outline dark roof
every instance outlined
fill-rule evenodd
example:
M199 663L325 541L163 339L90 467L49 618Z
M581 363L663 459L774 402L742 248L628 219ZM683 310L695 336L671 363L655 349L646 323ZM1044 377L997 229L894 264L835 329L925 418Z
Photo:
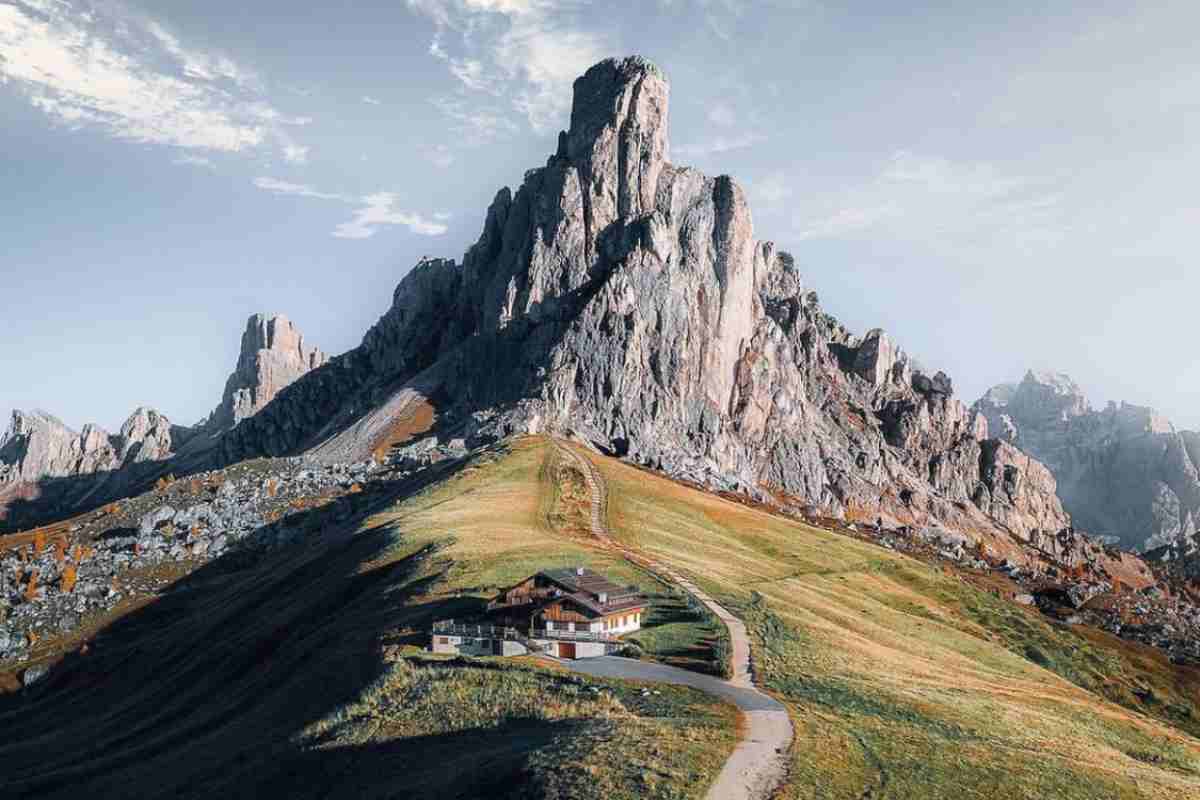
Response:
M606 577L586 568L560 569L543 570L539 574L566 590L566 595L584 607L600 615L604 615L624 610L646 606L649 602L632 587L621 586L611 581Z

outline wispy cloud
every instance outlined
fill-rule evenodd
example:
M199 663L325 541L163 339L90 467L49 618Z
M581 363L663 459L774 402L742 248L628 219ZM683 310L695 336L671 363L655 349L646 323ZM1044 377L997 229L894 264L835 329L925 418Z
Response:
M451 121L453 130L461 141L469 145L482 145L518 131L518 125L500 110L494 107L473 105L461 97L435 97L431 102Z
M1002 242L1023 246L1054 243L1064 236L1068 227L1051 180L1013 174L991 163L958 161L899 150L890 157L874 178L841 194L824 210L796 216L796 233L801 239L826 238L854 238L869 235L924 241L931 244Z
M319 191L306 184L300 184L264 176L255 178L253 182L256 187L277 194L348 202L352 200L341 194Z
M361 198L363 205L355 210L353 219L338 225L333 232L333 237L349 239L362 239L372 237L382 225L401 225L418 235L435 236L446 233L447 225L427 219L419 214L402 210L396 208L397 198L392 193L381 192Z
M259 78L226 56L187 47L159 22L120 12L120 6L33 0L16 0L0 6L0 80L19 86L34 106L62 124L99 129L116 138L201 150L237 152L274 145L282 147L290 142L284 127L306 123L307 119L287 116L265 102Z
M190 154L185 153L174 159L172 163L178 165L197 166L212 169L216 167L211 159L207 157Z
M345 239L363 239L371 237L383 226L403 226L416 235L433 236L444 234L448 229L444 222L449 219L449 214L437 213L430 219L417 212L397 208L398 199L395 194L388 192L379 192L360 197L345 194L322 191L310 185L291 182L266 176L261 176L253 180L254 186L274 194L339 202L357 206L352 213L352 219L337 225L332 232L333 237Z
M377 106L382 105L382 101L378 99L368 95L363 95L361 99L363 103Z
M768 140L766 135L751 131L742 133L726 135L718 134L694 143L675 148L675 153L680 156L695 158L749 148Z
M754 208L775 211L779 210L793 197L794 193L791 182L786 174L782 172L775 172L763 178L749 183L748 188Z
M440 144L427 150L427 156L430 162L440 168L445 169L451 166L455 161L455 156L448 146Z
M290 163L301 164L306 163L310 147L293 144L285 144L283 147L283 155L286 161Z
M530 126L540 134L561 123L569 107L571 82L589 66L602 58L608 48L603 35L583 29L576 17L581 0L407 0L410 9L431 19L438 30L428 50L433 57L444 62L465 92L500 97L527 119ZM447 43L454 33L454 52Z

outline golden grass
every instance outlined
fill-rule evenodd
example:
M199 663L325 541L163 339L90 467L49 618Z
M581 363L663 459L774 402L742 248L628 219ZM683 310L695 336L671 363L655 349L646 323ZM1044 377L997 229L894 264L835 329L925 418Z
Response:
M1169 725L1113 703L1034 662L1044 649L1056 669L1085 685L1129 678L1135 667L1117 651L1051 628L1047 623L964 584L954 576L886 550L700 492L613 460L589 454L609 483L609 522L614 536L686 572L746 620L754 637L754 663L761 680L792 708L799 723L793 754L793 773L784 797L908 796L915 797L1196 797L1200 791L1200 741Z

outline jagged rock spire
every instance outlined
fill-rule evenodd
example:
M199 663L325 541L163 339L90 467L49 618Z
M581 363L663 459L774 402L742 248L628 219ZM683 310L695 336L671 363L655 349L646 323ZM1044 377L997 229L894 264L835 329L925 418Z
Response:
M231 428L261 410L284 388L306 373L324 364L329 358L318 348L308 346L298 328L284 315L258 313L249 318L241 340L241 348L236 368L227 381L221 405L215 411L210 424L220 430Z

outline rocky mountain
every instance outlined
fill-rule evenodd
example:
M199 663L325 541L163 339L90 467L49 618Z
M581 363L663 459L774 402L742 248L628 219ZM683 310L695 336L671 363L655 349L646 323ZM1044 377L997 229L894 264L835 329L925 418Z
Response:
M297 327L284 315L257 314L250 317L242 337L240 353L236 368L227 381L221 403L210 417L209 426L222 431L229 429L261 410L284 388L306 373L324 364L329 358L316 346L309 347Z
M180 440L187 438L187 431L172 425L166 417L153 409L140 407L125 421L118 434L114 435L93 424L85 425L78 433L44 411L25 412L14 411L8 430L0 438L0 483L30 482L47 477L65 477L117 470L141 462L162 460L171 456Z
M90 502L117 497L138 490L147 481L176 468L179 458L194 464L208 463L212 448L223 433L262 409L280 390L328 359L318 348L307 346L297 328L285 316L256 314L248 320L237 365L227 382L222 402L205 423L191 427L178 426L154 409L139 406L114 435L91 423L76 432L49 413L14 411L9 428L0 439L0 513L13 499L38 500L43 508L68 509Z
M1179 430L1153 409L1122 403L1110 403L1102 410L1093 409L1076 383L1066 375L1029 371L1019 384L1001 384L988 391L973 408L987 419L990 430L1008 443L1019 447L1047 465L1056 478L1060 497L1076 526L1132 549L1151 549L1194 537L1200 517L1200 433Z
M478 444L518 432L566 432L667 474L833 516L901 525L960 529L1016 554L1018 541L1059 557L1092 559L1100 549L1073 534L1050 471L1006 440L989 437L986 419L957 400L948 376L923 372L882 330L856 337L823 311L792 256L756 238L742 187L729 176L712 177L669 161L667 80L655 66L637 57L601 62L576 81L570 125L544 167L530 170L516 193L502 188L488 210L480 238L461 260L425 259L399 283L391 308L355 349L310 372L222 439L224 459L301 453L343 461L366 458L418 407L435 408L434 435Z

